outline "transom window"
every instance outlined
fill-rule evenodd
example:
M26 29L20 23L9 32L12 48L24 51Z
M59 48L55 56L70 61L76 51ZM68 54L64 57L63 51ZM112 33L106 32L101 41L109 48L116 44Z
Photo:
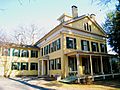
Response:
M90 51L89 45L89 41L83 40L81 40L81 44L82 50L86 51Z
M66 38L66 44L68 49L76 49L76 39L75 38L67 37Z
M91 42L92 50L92 51L99 52L98 43L94 42Z

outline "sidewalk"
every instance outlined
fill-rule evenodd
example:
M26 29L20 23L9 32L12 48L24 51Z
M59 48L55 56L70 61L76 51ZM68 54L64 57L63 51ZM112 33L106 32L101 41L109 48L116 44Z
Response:
M47 80L44 78L30 77L25 77L23 78L15 78L13 79L19 80L23 82L29 83L29 84L43 87L52 89L53 90L117 90L115 89L119 90L120 88L119 87L117 88L111 85L112 86L108 85L100 85L100 83L96 84L89 85L75 84L67 84L58 82L54 80L55 81ZM104 81L100 82L103 83L103 82Z

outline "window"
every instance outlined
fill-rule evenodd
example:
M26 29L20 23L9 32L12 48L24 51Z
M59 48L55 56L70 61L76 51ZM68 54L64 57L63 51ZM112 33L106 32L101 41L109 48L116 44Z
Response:
M74 38L66 37L66 44L68 49L76 49L76 39Z
M28 63L26 62L22 62L21 65L21 70L28 70Z
M57 50L60 50L61 46L61 42L59 38L57 41Z
M56 69L61 69L61 58L57 58L56 61Z
M20 50L16 49L13 49L12 55L13 54L12 56L16 56L20 57Z
M49 51L48 46L48 45L44 47L44 55L48 54L48 49Z
M20 70L20 63L18 62L12 62L12 66L11 69L14 70Z
M38 55L38 51L32 50L31 51L31 57L36 57L37 59Z
M83 40L81 40L81 44L82 50L86 51L90 51L89 46L89 41Z
M30 68L30 70L38 70L38 63L31 63Z
M99 52L98 43L94 42L91 42L92 50L92 51Z
M48 50L49 48L49 54L51 51L51 47L49 43Z
M10 48L3 48L2 51L2 56L10 56Z
M21 58L22 57L29 57L29 53L28 50L22 50Z
M50 70L54 70L54 59L53 59L51 60L50 61Z
M41 54L43 57L43 49L42 47Z
M87 24L89 23L84 23L84 29L87 31L91 31L91 25Z
M107 49L106 44L100 44L101 50L101 52L106 52L107 54Z

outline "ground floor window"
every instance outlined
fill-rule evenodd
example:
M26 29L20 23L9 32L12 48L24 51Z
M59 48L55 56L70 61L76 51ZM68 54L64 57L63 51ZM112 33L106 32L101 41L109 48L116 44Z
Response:
M31 63L30 66L30 70L38 70L38 63Z
M28 70L28 63L26 62L22 62L21 65L21 70Z
M77 61L75 57L68 57L68 61L69 71L77 71Z
M14 70L19 70L20 68L20 63L18 62L12 62L12 66L11 69Z
M57 58L55 59L51 59L49 62L49 68L50 70L54 70L61 69L61 58Z
M90 72L90 62L89 57L82 57L82 64L83 70L83 74L90 74L91 70Z

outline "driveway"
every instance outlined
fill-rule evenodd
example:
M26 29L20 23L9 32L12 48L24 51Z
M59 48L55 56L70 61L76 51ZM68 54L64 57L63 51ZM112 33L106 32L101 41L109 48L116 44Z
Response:
M29 84L21 81L7 78L1 77L0 78L0 90L49 90L51 89L41 87L39 86Z

